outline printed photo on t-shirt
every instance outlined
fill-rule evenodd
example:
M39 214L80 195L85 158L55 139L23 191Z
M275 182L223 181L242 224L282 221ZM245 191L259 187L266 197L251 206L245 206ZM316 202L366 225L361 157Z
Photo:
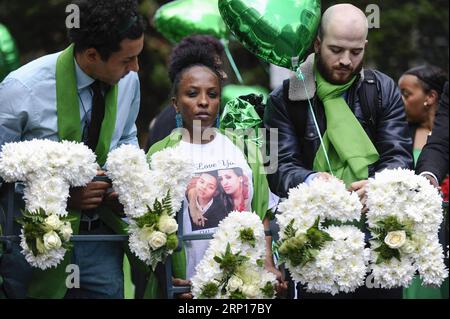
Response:
M194 231L218 227L219 222L225 218L231 211L246 211L250 205L249 195L248 177L243 174L243 170L239 167L236 167L198 173L189 183L186 192L191 230Z

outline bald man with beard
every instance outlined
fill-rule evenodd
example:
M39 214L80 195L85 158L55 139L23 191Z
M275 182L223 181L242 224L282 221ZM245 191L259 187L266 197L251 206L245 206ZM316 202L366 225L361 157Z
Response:
M284 82L282 86L271 93L265 112L264 121L266 128L270 129L274 128L278 129L278 156L279 166L277 172L268 176L271 190L281 197L287 197L289 189L301 183L308 183L315 178L329 179L332 175L344 181L349 190L357 192L363 205L366 200L366 185L369 177L384 169L402 168L413 169L412 141L409 135L401 94L395 82L388 76L376 70L364 70L363 61L367 45L368 25L367 18L361 10L350 4L338 4L327 9L323 14L318 35L314 43L314 53L310 55L300 67L304 77L304 81L294 76ZM369 289L363 286L354 293L348 294L338 294L333 298L401 298L401 290ZM298 298L330 298L328 294L309 294L299 286ZM310 108L310 102L327 152L323 151L313 115ZM368 239L369 233L365 227L363 218L359 225Z

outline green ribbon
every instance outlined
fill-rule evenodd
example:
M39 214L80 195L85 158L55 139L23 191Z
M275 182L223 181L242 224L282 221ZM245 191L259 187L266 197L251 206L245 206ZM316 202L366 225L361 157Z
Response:
M236 98L230 101L226 104L222 113L220 124L220 129L233 129L234 133L241 138L247 141L248 140L253 142L260 147L263 142L258 130L262 122L262 121L252 104L240 98Z
M75 68L74 53L74 47L72 43L66 50L64 50L58 58L56 66L56 90L57 102L58 124L58 133L60 141L67 140L81 142L81 133L79 105ZM105 113L100 132L99 139L95 152L99 165L103 166L106 161L115 127L117 108L118 85L114 85L107 93L105 97Z
M60 141L65 140L81 142L81 129L80 125L81 119L80 115L78 98L74 56L74 46L72 44L59 55L56 64L56 88L58 135ZM45 270L33 269L32 279L28 289L28 295L33 298L58 299L65 297L67 289L65 280L68 274L65 271L71 259L71 253L66 253L64 259L57 267ZM102 124L98 144L95 151L97 157L97 161L100 166L104 165L109 151L116 120L118 87L115 85L110 89L105 98L105 115ZM113 213L108 211L108 213L101 214L101 217L109 227L112 219L115 221L113 230L120 234L126 233L126 226L120 223L121 219ZM73 218L72 224L73 234L78 234L81 215L81 212L76 210L68 210L69 216ZM108 218L108 223L104 220Z
M317 86L317 94L324 106L327 124L327 129L323 137L324 148L319 148L316 154L313 167L315 171L322 172L329 172L329 168L324 150L326 149L330 162L332 173L338 178L344 181L347 187L352 183L356 181L364 180L368 178L368 166L374 163L379 159L379 155L372 142L342 96L350 87L355 82L356 76L349 82L343 85L335 85L328 83L316 69L315 71Z

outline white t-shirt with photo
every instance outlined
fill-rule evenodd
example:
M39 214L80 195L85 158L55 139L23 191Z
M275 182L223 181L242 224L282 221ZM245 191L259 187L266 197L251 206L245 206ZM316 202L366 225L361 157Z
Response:
M180 143L181 149L193 158L195 165L195 171L194 173L196 182L191 183L196 185L194 193L197 195L211 194L203 191L204 184L208 184L211 191L215 191L216 196L205 200L208 204L199 208L205 211L204 215L208 220L204 227L200 225L195 225L190 215L189 207L188 196L185 197L183 205L183 234L209 234L214 233L217 229L218 222L233 210L251 211L251 204L253 196L252 171L248 164L244 155L240 149L230 140L224 135L217 133L213 141L206 144L193 144L182 141ZM195 274L195 267L202 259L209 245L209 240L193 240L184 242L185 247L187 267L186 273L187 279L191 279ZM238 209L232 204L236 194L241 204ZM200 203L196 201L197 208ZM235 177L241 175L238 179Z

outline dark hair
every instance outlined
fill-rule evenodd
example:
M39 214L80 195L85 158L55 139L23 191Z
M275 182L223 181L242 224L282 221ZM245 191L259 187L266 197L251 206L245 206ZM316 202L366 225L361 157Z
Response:
M196 46L189 46L182 50L178 50L176 54L172 54L170 59L169 66L169 77L172 83L172 95L176 95L181 78L184 72L192 67L197 66L203 66L208 68L216 74L220 82L222 79L219 70L220 69L215 57L208 49L202 46L194 45Z
M125 39L130 39L134 40L139 38L143 35L145 28L144 20L139 14L137 8L137 2L134 0L79 0L74 3L80 8L80 28L72 28L68 29L68 34L70 41L74 43L74 48L75 52L82 52L89 48L95 48L101 56L102 60L107 61L111 54L120 50L120 43Z
M220 169L220 171L227 170L232 170L236 176L241 177L242 177L242 190L243 200L237 210L242 211L246 209L245 204L245 203L249 196L248 191L249 193L249 183L248 178L244 173L242 168L238 167L231 167L233 168ZM227 210L227 211L231 211L236 210L236 209L233 198L227 194L223 194L222 199L223 202ZM219 184L221 184L221 179L219 174Z
M205 48L212 55L216 55L220 57L224 54L224 47L222 43L216 38L212 36L208 35L193 35L183 38L173 49L171 55L171 61L174 56L180 55L181 52L191 47L200 46Z
M212 171L209 171L199 172L199 176L201 176L203 174L207 174L212 176L216 178L217 180L218 178L218 171L216 170Z
M444 85L447 80L447 74L440 68L433 65L420 65L422 66L415 67L407 71L402 75L412 75L417 77L425 93L429 93L431 90L435 90L439 96L443 93Z

